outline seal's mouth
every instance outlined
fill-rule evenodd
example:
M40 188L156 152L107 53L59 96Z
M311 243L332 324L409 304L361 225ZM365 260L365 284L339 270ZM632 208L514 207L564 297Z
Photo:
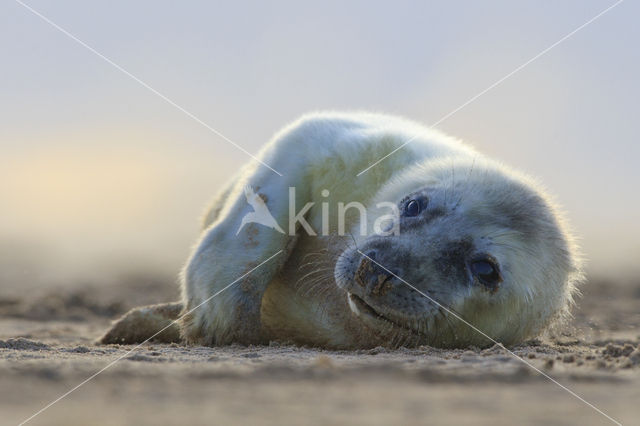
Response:
M406 325L401 324L380 313L372 306L365 302L365 300L351 292L348 292L348 302L351 309L357 316L370 326L381 331L386 332L392 331L394 329L399 329L416 334L423 334L418 331L411 328Z
M372 307L366 303L363 299L358 296L354 294L349 292L348 294L349 302L352 311L358 315L368 315L380 319L387 319L380 314Z

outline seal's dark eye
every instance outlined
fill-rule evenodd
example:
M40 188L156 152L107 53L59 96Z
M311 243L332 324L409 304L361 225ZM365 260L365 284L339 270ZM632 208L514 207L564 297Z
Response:
M417 200L411 200L406 204L405 209L405 216L412 217L416 216L420 213L421 209L420 202Z
M492 259L480 259L474 261L470 264L470 268L473 275L484 285L492 289L496 289L502 280L502 278L497 265Z

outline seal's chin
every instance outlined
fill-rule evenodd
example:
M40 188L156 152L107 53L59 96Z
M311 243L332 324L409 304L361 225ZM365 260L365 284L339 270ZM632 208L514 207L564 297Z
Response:
M375 308L368 304L360 297L352 293L348 292L347 295L348 303L351 310L361 321L371 328L382 333L396 332L400 331L417 335L421 335L422 333L407 326L398 323L394 321L375 310Z

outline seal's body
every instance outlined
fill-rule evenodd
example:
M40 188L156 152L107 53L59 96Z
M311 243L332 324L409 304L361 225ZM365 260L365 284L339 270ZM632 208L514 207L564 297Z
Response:
M460 142L414 123L386 115L329 113L306 116L279 132L258 156L274 171L256 162L246 165L213 202L204 220L202 235L188 261L182 275L183 311L179 321L182 339L193 344L263 343L273 340L336 348L426 344L445 347L488 344L487 336L509 345L537 335L549 324L566 313L580 272L573 241L549 199L532 180L486 158ZM140 308L122 318L104 338L104 342L140 340ZM166 323L168 318L147 307L146 323ZM363 171L393 151L375 166ZM137 326L135 338L129 329Z

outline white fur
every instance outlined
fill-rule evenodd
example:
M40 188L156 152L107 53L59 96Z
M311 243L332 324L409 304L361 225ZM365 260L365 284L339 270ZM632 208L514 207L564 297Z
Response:
M485 158L470 147L441 133L400 118L368 113L324 113L305 116L281 130L259 153L260 159L284 175L280 176L255 162L246 165L221 192L205 217L203 232L184 270L182 287L185 312L198 305L280 250L280 254L188 315L182 322L184 337L192 343L210 344L266 342L271 339L288 340L320 346L342 347L369 346L381 343L378 338L364 332L366 328L349 307L343 292L336 286L333 277L336 254L350 243L351 236L312 237L299 228L294 237L251 222L242 226L242 219L253 211L245 199L244 188L250 186L266 200L266 205L277 223L289 232L288 187L296 187L297 210L308 202L316 202L306 218L316 231L322 229L323 219L321 204L357 201L371 207L379 200L394 200L430 181L465 188L471 178L475 185L484 185L478 173L488 170L495 174L485 180L485 190L500 192L508 179L521 184L524 189L539 195L551 213L549 226L558 229L558 250L568 250L568 261L553 269L554 259L532 259L523 254L530 246L518 251L503 246L490 248L514 268L506 272L508 280L516 273L518 278L494 295L471 288L452 301L452 307L485 332L511 343L535 336L555 318L566 312L579 274L576 249L563 221L540 187L530 179ZM484 340L465 325L450 331L458 334L458 344L483 344ZM484 206L473 191L466 191L462 208L493 209L491 205ZM358 177L359 172L410 139L411 143ZM306 277L304 267L310 256L320 257L313 265L317 271ZM337 232L337 209L331 209L328 223L333 234ZM502 302L499 317L484 314L486 308ZM347 229L357 229L357 215L348 216ZM507 235L501 242L510 245L523 243ZM404 244L415 245L414 250L421 250L416 239L409 238ZM321 195L323 188L330 191L328 198ZM536 247L545 257L547 247ZM481 225L468 232L482 232ZM449 168L458 173L449 177Z

